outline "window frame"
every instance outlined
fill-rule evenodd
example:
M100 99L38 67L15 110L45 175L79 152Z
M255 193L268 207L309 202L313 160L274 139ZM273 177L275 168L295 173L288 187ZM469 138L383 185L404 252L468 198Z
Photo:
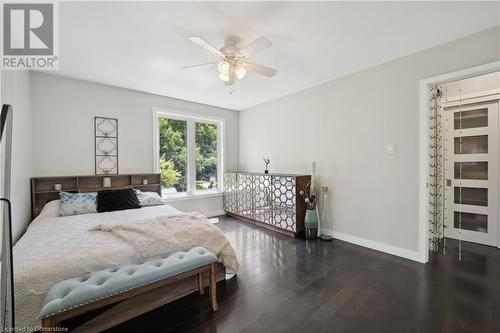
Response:
M167 118L177 120L186 121L187 169L187 191L164 196L161 196L165 199L180 199L184 197L199 197L219 195L223 192L223 176L225 164L225 153L224 148L225 136L225 119L221 118L191 113L156 107L153 107L153 167L155 173L159 173L160 169L159 164L160 160L159 155L160 150L159 143L160 134L159 133L159 118ZM217 126L217 188L210 190L196 190L196 156L195 149L196 145L195 126L196 121L204 123L213 124Z

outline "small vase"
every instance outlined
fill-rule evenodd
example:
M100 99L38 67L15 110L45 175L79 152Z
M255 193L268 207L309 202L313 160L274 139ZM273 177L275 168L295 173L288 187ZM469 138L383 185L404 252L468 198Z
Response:
M306 209L305 220L305 233L306 239L315 239L317 238L318 228L318 217L317 213L315 209Z

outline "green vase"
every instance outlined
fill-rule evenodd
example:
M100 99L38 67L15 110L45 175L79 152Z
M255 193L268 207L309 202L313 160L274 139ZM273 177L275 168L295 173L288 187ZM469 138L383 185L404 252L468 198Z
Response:
M318 226L318 217L317 213L315 209L308 209L306 210L305 219L305 231L306 239L315 239L317 238Z

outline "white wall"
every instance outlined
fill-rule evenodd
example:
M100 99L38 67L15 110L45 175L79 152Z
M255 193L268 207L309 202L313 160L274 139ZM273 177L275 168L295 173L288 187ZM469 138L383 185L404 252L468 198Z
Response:
M158 107L205 115L209 115L225 119L225 138L226 170L238 170L238 112L140 92L40 73L32 73L34 125L34 176L50 176L94 174L94 135L93 128L94 116L116 117L119 122L119 171L124 174L129 173L153 172L153 107ZM207 214L222 211L222 197L198 199L191 201L176 201L171 204L181 210L198 211Z
M310 161L316 161L321 185L329 186L332 192L330 199L335 232L337 237L414 259L418 259L418 189L419 165L418 108L419 80L445 73L494 61L500 59L499 27L447 44L319 85L310 89L243 111L240 115L240 168L245 171L263 170L262 156L270 156L272 172L309 172ZM392 155L386 153L386 146L389 142L396 144L396 153Z
M33 173L32 146L32 116L30 71L2 71L1 80L1 104L11 104L14 110L13 125L12 158L11 187L12 216L13 222L13 237L15 242L20 237L31 218L30 199L30 179Z

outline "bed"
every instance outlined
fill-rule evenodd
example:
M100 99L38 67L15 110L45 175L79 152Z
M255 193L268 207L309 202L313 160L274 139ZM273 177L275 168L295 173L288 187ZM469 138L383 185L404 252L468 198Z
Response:
M168 205L164 205L110 212L58 217L59 201L51 201L46 205L14 247L15 306L18 326L39 326L40 322L37 318L47 291L52 285L63 280L117 265L141 263L145 260L144 252L154 256L154 252L146 252L137 245L129 243L109 232L90 231L98 226L115 225L139 225L153 219L161 219L165 220L190 216L180 212ZM165 254L181 250L188 250L194 244L206 247L218 256L220 264L235 273L238 268L238 262L231 245L220 229L208 222L204 223L186 223L176 222L176 227L160 233L156 236L158 245L156 251L165 251Z

